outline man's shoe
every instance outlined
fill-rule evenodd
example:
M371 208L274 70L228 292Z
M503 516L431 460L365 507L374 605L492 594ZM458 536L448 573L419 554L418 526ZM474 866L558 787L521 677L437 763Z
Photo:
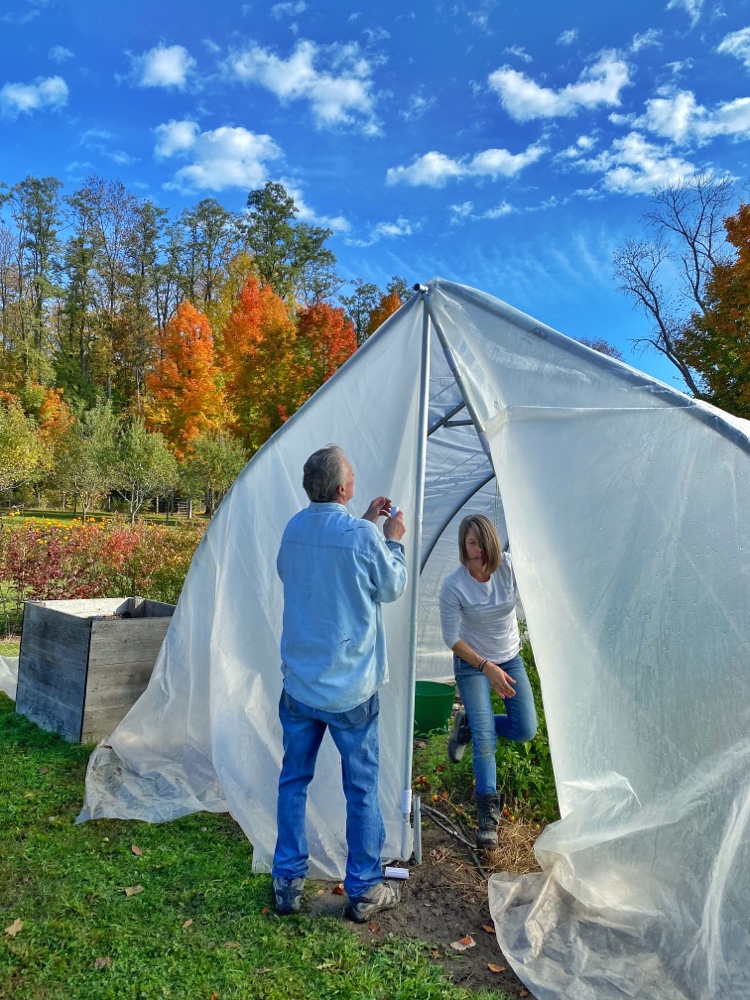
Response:
M273 877L273 884L276 913L280 915L289 915L299 913L301 908L301 903L305 878L303 877L292 879L281 877Z
M467 720L466 712L463 710L458 710L455 715L452 732L449 737L448 744L448 755L450 760L455 763L460 761L464 753L465 747L471 740L471 730Z
M400 902L400 884L384 880L374 886L361 896L351 899L345 913L347 918L358 923L363 923L370 919L376 913L393 908Z

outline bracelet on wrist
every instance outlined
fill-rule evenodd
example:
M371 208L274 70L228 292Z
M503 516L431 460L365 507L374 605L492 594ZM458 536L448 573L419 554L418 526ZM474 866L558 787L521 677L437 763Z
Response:
M477 667L480 673L484 673L484 668L488 662L486 658L482 658L479 663Z

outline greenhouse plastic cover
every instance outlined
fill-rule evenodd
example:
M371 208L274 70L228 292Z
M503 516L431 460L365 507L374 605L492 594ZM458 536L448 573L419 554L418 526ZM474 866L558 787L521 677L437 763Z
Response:
M309 453L333 440L341 445L358 473L353 512L363 512L372 496L387 494L405 511L411 589L419 581L418 677L437 678L450 675L450 653L441 647L436 602L442 578L456 563L456 524L469 509L486 512L509 540L542 687L562 819L546 829L536 844L542 874L490 879L490 903L500 945L516 972L539 999L750 997L749 907L750 711L748 692L750 577L750 439L747 425L557 333L489 296L437 278L428 285L431 312L450 348L446 352L431 327L425 495L420 552L413 543L418 537L419 387L424 304L417 295L384 325L252 459L216 513L197 551L149 687L109 740L91 755L83 818L118 817L163 821L200 809L232 812L254 846L254 868L265 871L275 843L275 802L281 760L279 643L283 595L274 564L284 525L307 502L301 487L301 468ZM384 609L391 680L381 691L381 793L389 857L409 857L412 834L404 807L412 725L409 662L411 592ZM313 874L340 878L345 857L344 808L337 754L326 737L310 792L308 823ZM467 398L487 431L496 481L449 367L451 354L461 367Z

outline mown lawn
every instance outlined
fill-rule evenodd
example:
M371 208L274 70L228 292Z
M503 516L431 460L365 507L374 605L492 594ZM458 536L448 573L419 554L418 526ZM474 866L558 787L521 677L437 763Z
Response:
M5 1000L110 1000L171 997L183 1000L238 998L337 1000L366 998L466 1000L473 995L452 985L428 959L428 946L394 938L367 945L341 921L300 917L278 919L271 908L270 877L251 874L251 848L240 829L229 817L201 814L160 826L110 820L74 826L82 800L85 765L90 748L67 744L15 715L12 702L0 694L0 996ZM503 993L485 994L502 1000Z

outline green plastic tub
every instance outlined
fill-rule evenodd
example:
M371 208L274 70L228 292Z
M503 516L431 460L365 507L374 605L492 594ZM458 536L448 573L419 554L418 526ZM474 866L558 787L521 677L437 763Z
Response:
M447 732L449 726L456 690L455 685L426 681L417 681L415 689L415 736L423 737L432 732Z

